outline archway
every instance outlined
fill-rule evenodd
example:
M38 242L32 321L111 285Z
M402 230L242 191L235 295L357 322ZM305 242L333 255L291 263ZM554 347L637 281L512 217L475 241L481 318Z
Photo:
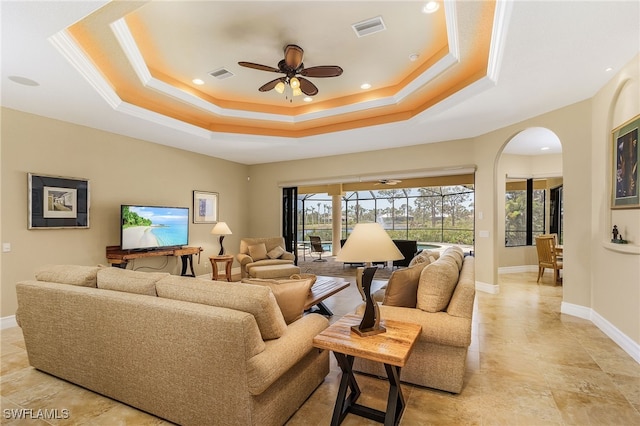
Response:
M536 234L555 232L562 236L562 208L561 204L562 188L562 145L557 135L547 127L528 127L506 140L496 156L494 168L496 202L494 251L496 255L496 279L501 272L520 272L537 271L537 256L535 247L532 243ZM551 198L552 189L556 199Z

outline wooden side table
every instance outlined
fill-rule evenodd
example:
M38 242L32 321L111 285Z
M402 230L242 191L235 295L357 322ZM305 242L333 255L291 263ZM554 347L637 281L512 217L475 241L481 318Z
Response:
M210 260L212 265L212 280L217 280L219 276L217 263L221 263L225 263L225 275L228 282L232 282L232 276L231 272L234 256L232 255L216 255L214 256L210 256Z
M332 350L342 371L342 376L332 418L331 425L336 426L340 424L349 412L385 424L385 426L398 425L406 404L400 385L400 370L404 366L421 331L421 325L389 320L381 320L387 331L383 333L371 336L361 337L351 331L351 327L360 323L362 317L351 314L345 316L327 328L313 339L313 345L318 348ZM386 413L356 403L361 393L352 368L355 356L383 363L389 380L390 385ZM346 395L349 388L350 394Z

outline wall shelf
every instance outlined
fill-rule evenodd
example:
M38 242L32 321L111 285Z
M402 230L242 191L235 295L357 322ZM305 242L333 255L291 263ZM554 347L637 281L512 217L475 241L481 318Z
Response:
M602 244L605 249L612 251L621 253L630 254L640 255L640 246L633 244L618 244L605 241Z

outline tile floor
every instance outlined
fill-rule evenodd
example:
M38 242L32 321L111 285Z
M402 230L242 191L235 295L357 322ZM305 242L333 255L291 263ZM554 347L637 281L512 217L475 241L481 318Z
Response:
M501 291L497 296L478 292L472 340L464 389L459 395L406 385L402 386L407 405L401 425L640 425L640 366L590 322L559 313L562 287L551 285L551 276L545 276L541 285L536 285L536 273L504 274L500 277ZM1 425L119 425L160 425L168 423L137 410L35 370L29 367L20 328L1 330ZM289 426L329 424L340 375L335 360L332 356L331 371L323 383L288 422ZM358 376L363 393L359 402L379 409L385 409L387 391L386 382L374 378ZM20 421L5 418L6 409L20 408L49 409L69 410L69 419ZM351 311L360 301L354 285L326 301L334 313L334 320ZM376 423L349 414L342 425L367 425Z

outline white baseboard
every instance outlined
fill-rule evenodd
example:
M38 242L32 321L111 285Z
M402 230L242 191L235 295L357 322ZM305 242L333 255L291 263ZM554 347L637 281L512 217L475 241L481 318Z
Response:
M0 321L1 322L0 329L3 329L10 328L18 326L17 322L16 321L15 315L11 315L11 316L1 318Z
M617 344L638 363L640 364L640 345L623 333L620 330L594 310L583 306L562 302L561 307L561 313L574 316L585 319L590 321Z
M477 291L480 291L491 294L498 294L500 291L499 285L497 285L476 281L475 283L475 287Z
M577 317L588 320L591 320L591 309L580 305L577 305L562 301L561 304L561 313Z
M517 266L501 267L497 270L499 274L514 273L533 272L537 272L538 270L538 266L536 265L521 265Z

